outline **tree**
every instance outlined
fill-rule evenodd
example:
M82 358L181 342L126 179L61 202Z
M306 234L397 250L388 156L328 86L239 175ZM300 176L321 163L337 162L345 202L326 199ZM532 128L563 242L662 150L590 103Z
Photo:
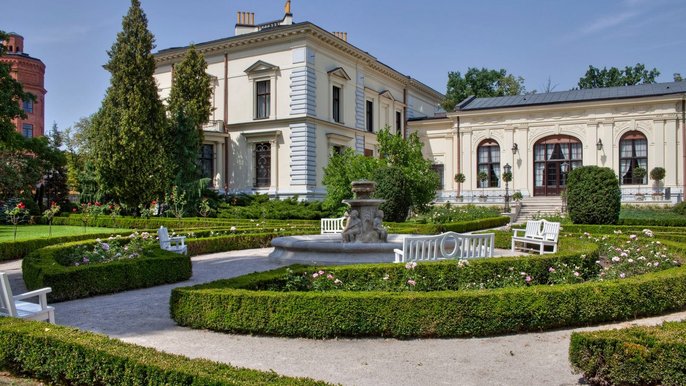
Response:
M175 68L173 78L172 87L168 101L168 107L170 118L170 130L172 142L169 147L171 151L174 164L173 170L175 174L177 185L192 182L199 178L200 173L197 161L203 139L202 125L208 122L212 108L210 100L212 93L210 76L206 72L207 64L203 56L191 45L182 61Z
M674 72L673 77L674 82L679 82L683 81L683 77L682 77L681 73L675 73Z
M507 74L506 69L495 70L491 70L484 68L479 69L475 68L469 68L463 77L460 72L450 72L448 76L446 98L442 104L443 108L447 111L452 111L456 105L470 96L483 97L493 97L513 95L519 95L526 92L523 77L516 77L511 74Z
M406 219L409 207L413 207L421 211L434 199L435 193L439 186L439 179L437 175L431 168L432 162L423 158L422 151L423 144L415 132L406 139L391 133L388 126L378 133L377 137L381 159L372 158L357 154L351 149L347 149L341 154L336 154L332 156L324 170L323 184L327 187L327 196L324 203L327 208L339 208L343 199L352 198L350 183L355 180L364 179L379 179L375 196L389 201L380 208L385 212L387 219L392 218L398 221Z
M94 163L97 173L98 182L119 201L135 208L142 203L148 203L165 192L171 183L169 158L164 147L170 142L163 105L159 98L156 81L153 77L155 63L151 52L154 47L154 38L147 28L147 19L140 6L140 0L131 0L131 5L122 23L122 29L108 54L109 60L105 67L111 74L111 82L100 109L93 119L93 129L96 134L90 139Z
M622 70L615 67L608 69L605 67L601 70L591 65L584 76L578 81L578 88L583 89L609 87L624 86L642 84L651 84L656 82L656 78L660 75L660 71L655 68L651 70L647 70L644 64L638 63L633 67L627 66Z
M12 133L16 132L16 128L12 120L19 117L26 118L26 115L19 103L23 101L35 100L34 96L24 91L22 85L11 76L11 65L8 63L0 62L0 142L6 142L12 140ZM7 40L8 36L4 31L0 30L0 57L4 55L6 51L6 47L2 43Z

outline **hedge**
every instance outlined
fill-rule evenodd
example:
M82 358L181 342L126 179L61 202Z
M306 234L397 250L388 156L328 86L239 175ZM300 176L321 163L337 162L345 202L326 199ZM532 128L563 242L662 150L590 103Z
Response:
M225 228L230 226L249 225L255 226L258 223L268 228L282 226L286 224L311 228L319 228L319 222L310 220L238 220L215 218L184 218L180 219L165 217L153 217L148 219L137 217L118 217L113 219L108 216L100 216L96 221L92 221L88 226L107 227L118 227L136 229L144 229L158 228L162 226L175 229L181 229L219 227ZM53 225L65 225L82 226L81 214L70 214L72 215L56 217L53 220Z
M569 354L572 365L578 372L582 372L587 381L594 384L649 385L686 385L686 321L666 323L655 327L635 327L618 330L572 333Z
M42 248L35 251L26 256L22 262L22 272L24 281L28 289L32 290L44 287L51 287L53 291L47 295L51 301L61 301L81 298L177 282L189 279L192 273L190 257L155 248L147 251L146 254L134 259L124 259L101 264L86 264L78 266L63 266L58 262L60 256L76 246L95 243L93 241L69 243Z
M172 318L180 325L228 332L320 338L342 336L377 336L401 338L483 336L541 330L601 323L659 314L684 308L686 304L686 267L679 267L626 279L553 286L538 285L522 288L505 288L489 290L415 292L344 292L286 292L255 290L284 276L284 270L257 274L190 287L173 289L170 301ZM484 272L492 272L512 265L519 261L532 271L545 268L556 255L520 258L492 258L483 260ZM329 267L339 276L344 271L359 269L363 275L376 265ZM664 242L684 252L684 244ZM578 249L577 254L590 252L573 244L571 249ZM391 264L377 265L379 269L393 269ZM423 276L437 274L427 269ZM542 261L537 269L536 260Z
M183 356L170 354L109 338L104 335L81 331L74 328L9 318L0 318L0 367L5 370L43 380L53 384L96 385L323 385L327 384L310 379L280 376L275 373L234 367L229 365L202 359L190 359Z
M41 238L26 240L0 242L0 261L19 259L23 258L31 252L38 249L51 245L62 244L70 242L100 238L106 238L110 236L123 235L128 235L132 232L111 232L107 233L98 233L47 238Z

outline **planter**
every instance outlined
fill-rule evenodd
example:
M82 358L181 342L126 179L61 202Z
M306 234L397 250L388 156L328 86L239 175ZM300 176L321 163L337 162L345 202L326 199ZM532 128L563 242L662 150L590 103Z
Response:
M479 196L478 198L479 202L483 203L487 202L488 198L488 196Z
M457 196L456 195L455 200L457 203L462 203L464 200L463 196Z
M635 196L635 200L638 201L644 201L645 199L645 195L643 194L636 194Z
M659 201L663 200L663 195L658 193L656 194L652 194L652 200L655 201Z

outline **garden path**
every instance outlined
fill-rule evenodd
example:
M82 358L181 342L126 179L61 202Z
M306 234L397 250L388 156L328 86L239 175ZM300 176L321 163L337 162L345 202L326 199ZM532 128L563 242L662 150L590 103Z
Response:
M569 338L572 331L625 327L631 324L652 325L667 320L686 320L686 312L593 328L572 329L485 338L459 339L425 339L407 340L385 339L341 339L319 340L223 334L204 330L193 330L177 326L169 316L170 289L279 267L278 263L270 262L266 257L272 249L255 249L198 256L193 258L193 278L185 282L54 304L57 323L106 334L125 341L195 358L200 357L250 368L275 371L282 375L303 376L348 385L565 385L578 384L579 376L572 373L568 359ZM0 263L0 271L9 272L14 291L24 292L20 261Z

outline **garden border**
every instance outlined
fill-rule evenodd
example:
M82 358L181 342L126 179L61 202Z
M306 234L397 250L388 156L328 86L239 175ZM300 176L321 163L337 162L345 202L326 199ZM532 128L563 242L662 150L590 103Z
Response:
M550 286L540 285L531 287L468 291L404 292L284 292L251 290L284 274L279 270L256 274L194 286L173 289L170 301L171 316L179 325L227 332L319 338L328 338L342 336L371 336L405 338L428 337L458 337L483 336L543 330L623 320L683 309L686 305L686 266L619 280ZM511 264L516 261L529 264L539 263L546 270L552 260L566 253L572 256L590 252L577 249L576 253L562 252L556 255L536 256L523 258L485 258L483 264ZM372 267L393 267L393 265L375 265L353 266L344 269L368 269ZM682 254L686 248L683 244L664 241Z
M81 331L75 328L53 325L46 329L46 323L7 318L0 318L0 339L3 343L0 347L0 368L24 375L61 384L150 384L191 385L327 385L327 383L307 378L288 377L269 372L237 367L204 359L190 359L184 356L171 354L110 338L104 335Z

